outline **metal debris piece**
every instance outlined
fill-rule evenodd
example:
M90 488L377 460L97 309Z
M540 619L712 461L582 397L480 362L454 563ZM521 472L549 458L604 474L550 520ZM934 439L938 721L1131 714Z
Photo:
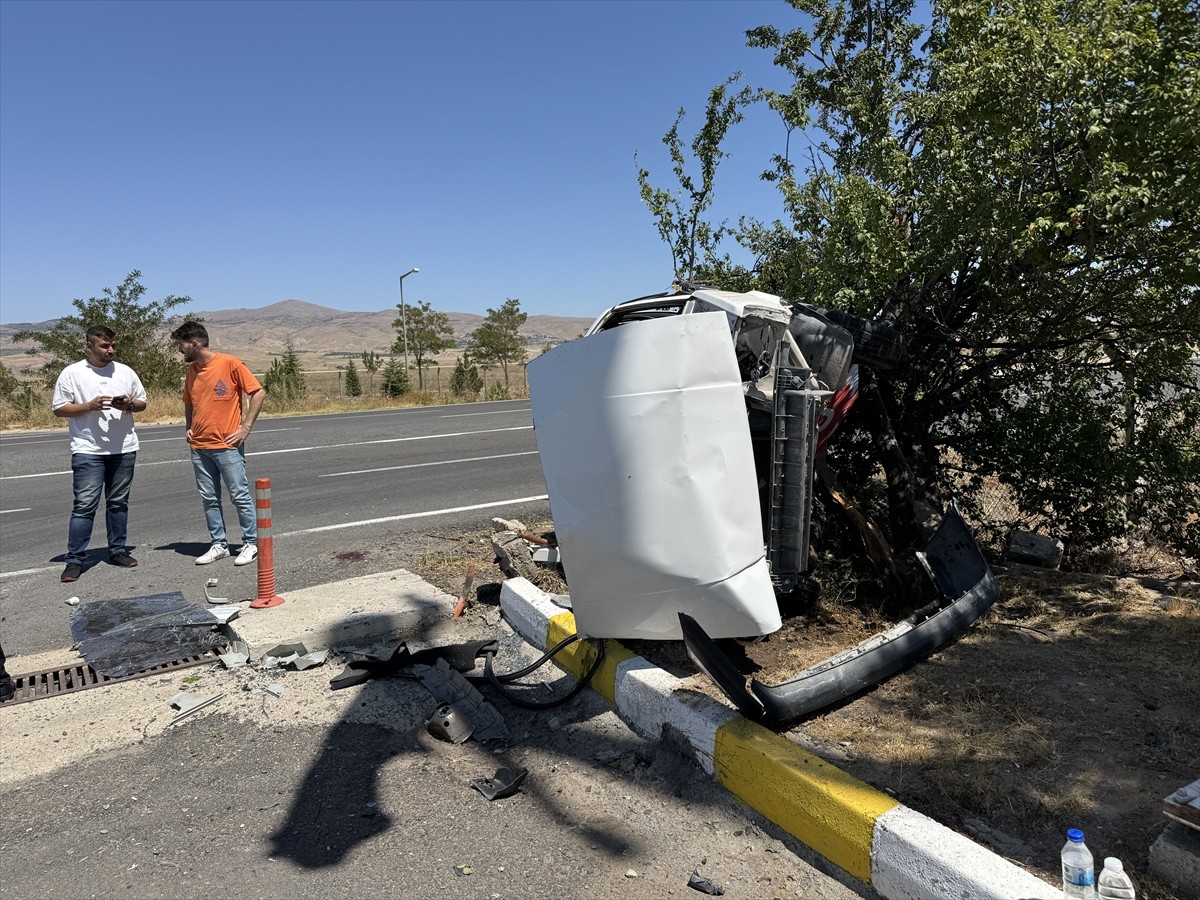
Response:
M210 608L208 612L212 615L222 624L226 624L240 615L240 607L232 605L226 606L218 606Z
M204 592L207 602L211 604L228 604L231 602L228 598L212 597L208 589L218 587L219 579L215 577L207 579L204 586Z
M528 770L524 768L516 769L504 767L498 769L492 778L475 778L469 784L481 793L487 800L492 801L510 796L518 791L528 774Z
M453 704L442 704L426 719L425 726L427 731L435 737L446 742L460 744L467 740L475 729L469 717L461 710Z
M473 737L478 741L507 738L508 730L502 716L462 674L454 670L444 658L438 658L436 666L418 665L413 667L414 673L439 704L454 704L468 716L475 726Z
M689 879L688 886L696 890L709 895L719 896L725 893L725 889L707 877L700 874L698 870L694 870Z
M284 692L284 686L277 683L273 683L262 687L265 692L269 693L278 698L282 697Z
M219 656L220 661L229 669L237 668L245 665L249 662L250 654L250 649L247 643L241 640L235 640L230 645L227 651Z
M169 705L179 710L178 714L173 718L169 724L174 725L182 719L201 709L210 705L225 696L225 691L205 698L185 691L179 693L169 701Z
M271 669L281 666L290 666L299 671L323 664L328 656L328 650L309 652L303 643L297 642L276 645L265 653L260 660L259 665L261 669Z

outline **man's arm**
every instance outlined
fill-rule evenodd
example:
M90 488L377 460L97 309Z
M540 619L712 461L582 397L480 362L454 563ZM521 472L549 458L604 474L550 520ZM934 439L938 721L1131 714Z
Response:
M66 403L54 408L52 413L57 417L69 418L104 409L111 404L112 397L100 395L85 403Z
M238 447L246 440L265 400L266 390L261 388L249 394L249 402L247 411L238 430L226 438L226 442L232 447Z
M185 438L190 443L192 439L192 429L193 407L190 403L183 403L185 422Z

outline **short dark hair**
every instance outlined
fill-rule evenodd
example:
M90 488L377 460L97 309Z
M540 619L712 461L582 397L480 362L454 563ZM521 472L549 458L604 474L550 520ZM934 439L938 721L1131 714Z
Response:
M85 334L86 340L89 342L96 338L103 338L110 341L114 340L116 335L111 329L103 325L93 325L88 328Z
M187 341L199 343L207 347L209 340L208 333L205 327L199 321L186 321L173 331L170 336L172 340L179 341Z

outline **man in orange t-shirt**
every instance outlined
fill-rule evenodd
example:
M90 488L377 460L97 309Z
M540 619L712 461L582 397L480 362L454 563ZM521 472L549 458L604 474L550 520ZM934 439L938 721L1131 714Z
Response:
M221 503L221 483L225 486L237 511L242 534L242 546L233 563L238 566L249 564L257 558L256 510L245 467L245 442L264 402L265 390L240 359L209 349L207 330L198 322L186 322L170 334L188 364L183 395L186 430L198 490L202 499L212 546L196 560L196 565L206 565L230 556ZM244 411L242 400L243 396L250 398Z

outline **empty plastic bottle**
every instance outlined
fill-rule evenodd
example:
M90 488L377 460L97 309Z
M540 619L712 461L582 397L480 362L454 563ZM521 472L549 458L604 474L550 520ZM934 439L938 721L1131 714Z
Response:
M1071 829L1067 831L1068 839L1062 850L1061 859L1064 897L1068 900L1095 900L1093 856L1084 843L1084 833L1078 829Z
M1097 895L1100 900L1135 900L1135 891L1131 880L1124 870L1120 859L1113 857L1107 857L1104 861L1104 865L1097 882Z

